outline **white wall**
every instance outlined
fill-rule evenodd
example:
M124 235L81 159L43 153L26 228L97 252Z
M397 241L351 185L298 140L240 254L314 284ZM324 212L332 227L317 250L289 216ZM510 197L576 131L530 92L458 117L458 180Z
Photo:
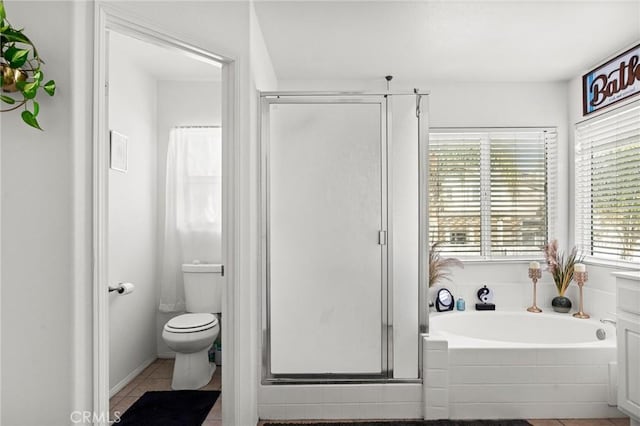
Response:
M258 417L258 390L260 381L262 353L261 346L261 327L260 320L262 275L260 266L261 258L261 246L264 236L264 231L260 226L261 214L260 185L259 112L259 100L258 91L276 90L278 85L273 65L267 50L261 28L252 2L249 12L249 55L251 75L248 95L249 103L248 113L252 131L249 136L249 143L241 149L244 153L239 157L245 160L241 167L241 174L247 179L248 189L241 204L245 209L236 212L249 227L245 229L242 239L246 241L246 247L252 255L246 258L247 278L251 285L243 287L237 294L242 302L241 309L245 314L242 318L247 322L242 335L236 336L241 346L253 348L252 351L238 354L239 363L248 369L241 373L242 382L252 381L251 391L248 395L246 402ZM224 345L229 345L227 337L223 336Z
M157 308L158 283L156 265L158 240L157 231L157 163L156 108L157 104L156 81L148 72L136 65L122 49L123 43L113 42L109 54L109 129L128 136L128 169L126 173L109 169L109 257L108 274L109 284L113 286L120 282L132 282L136 286L134 292L128 295L120 295L116 292L110 293L109 301L110 351L110 389L117 391L131 375L156 357L155 315ZM122 40L121 35L112 36Z
M252 1L249 11L249 60L252 74L249 87L249 120L252 131L249 135L249 143L241 150L245 152L239 157L245 160L241 167L241 174L248 179L247 191L241 203L246 209L237 212L242 218L242 222L248 225L243 237L246 241L250 256L246 258L247 273L246 277L251 284L237 293L242 302L241 309L247 314L242 317L247 321L243 334L235 337L245 347L252 347L252 352L239 353L240 364L249 368L242 373L243 381L254 380L246 402L255 412L258 417L258 389L260 381L262 354L262 339L260 319L261 307L261 287L262 283L261 250L265 230L260 225L261 216L260 209L261 204L260 193L259 104L258 91L276 90L278 85L276 77ZM224 345L229 346L229 340L223 335ZM228 366L223 369L223 374Z
M159 80L157 84L157 99L158 103L157 116L157 193L158 235L162 238L164 228L166 181L166 163L170 129L176 126L199 126L206 125L217 126L221 125L221 109L222 103L220 82L192 82ZM166 322L180 313L165 313L158 311L156 317L156 331L157 353L160 357L170 357L174 354L166 345L162 336L162 331ZM197 258L215 263L223 261L219 252L212 254L204 255ZM158 256L158 266L162 261L162 247L160 244ZM212 74L217 74L216 70L212 67ZM221 240L216 243L221 248Z
M46 77L55 79L58 87L55 97L42 96L39 120L44 132L27 127L22 123L19 113L3 113L0 134L2 154L1 174L2 192L2 267L1 350L2 424L15 426L53 424L68 424L73 382L71 356L73 344L72 306L73 296L72 183L72 121L69 113L74 107L74 95L77 88L71 84L72 55L70 55L72 6L70 2L26 2L5 0L8 17L15 26L24 27L46 62L44 69Z

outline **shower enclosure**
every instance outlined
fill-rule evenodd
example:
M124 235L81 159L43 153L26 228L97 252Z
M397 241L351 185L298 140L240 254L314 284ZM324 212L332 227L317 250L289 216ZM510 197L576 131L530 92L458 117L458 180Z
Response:
M425 94L417 91L409 93L366 93L270 92L261 94L262 211L263 337L263 383L314 382L357 382L419 379L419 333L426 328L426 311L423 306L426 295L426 177L418 162L426 164L428 127Z

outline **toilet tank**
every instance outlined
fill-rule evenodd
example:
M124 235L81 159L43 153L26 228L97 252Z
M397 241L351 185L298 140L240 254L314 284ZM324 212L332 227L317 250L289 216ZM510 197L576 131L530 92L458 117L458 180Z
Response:
M182 268L184 283L186 311L194 313L221 313L222 309L222 288L223 284L222 269L222 265L218 264L183 264Z

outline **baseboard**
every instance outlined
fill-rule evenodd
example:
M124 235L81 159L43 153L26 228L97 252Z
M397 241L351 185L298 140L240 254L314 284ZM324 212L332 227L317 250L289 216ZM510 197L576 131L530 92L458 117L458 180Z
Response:
M163 359L174 359L175 357L175 352L171 351L172 352L168 352L158 353L158 358Z
M158 358L156 356L145 361L138 367L129 374L109 391L109 398L113 397L116 394L132 381L136 377L146 368Z

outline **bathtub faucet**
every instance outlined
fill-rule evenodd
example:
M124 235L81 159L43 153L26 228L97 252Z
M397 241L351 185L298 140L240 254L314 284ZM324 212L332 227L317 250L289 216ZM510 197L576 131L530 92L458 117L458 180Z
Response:
M600 322L604 324L607 323L609 323L615 326L617 325L616 321L611 319L606 319L606 318L604 319L600 319Z

